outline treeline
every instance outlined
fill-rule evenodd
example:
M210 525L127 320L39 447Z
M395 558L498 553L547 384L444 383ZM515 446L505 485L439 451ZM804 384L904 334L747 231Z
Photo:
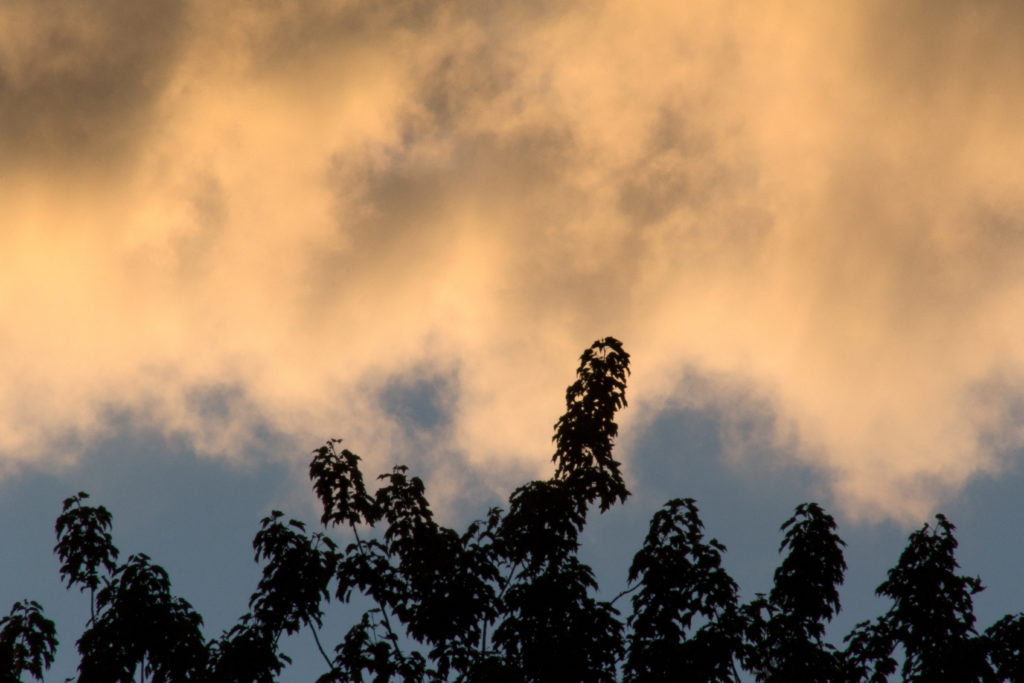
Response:
M111 536L112 519L106 508L89 506L85 492L66 500L55 527L63 582L90 595L90 617L78 643L78 681L85 683L175 682L260 683L275 681L291 661L280 647L281 635L311 630L323 657L321 683L357 681L572 682L738 682L743 674L767 682L878 682L896 679L919 682L1024 681L1024 614L1008 615L982 632L976 628L971 598L982 589L980 580L959 574L953 525L943 515L915 532L878 593L892 601L887 613L856 626L838 648L826 640L825 627L840 609L839 592L846 566L834 519L816 503L803 503L782 527L781 560L770 591L742 604L736 584L722 566L723 545L705 535L694 499L673 499L656 512L630 567L626 589L610 602L596 599L597 583L592 569L579 560L580 535L593 508L604 512L629 496L612 449L617 432L615 413L624 406L629 357L617 340L606 337L584 352L575 382L567 390L565 414L555 423L554 477L525 484L511 492L506 509L493 508L462 531L435 523L421 480L400 466L381 476L375 491L366 487L357 456L331 440L314 452L309 472L323 511L319 532L276 511L262 520L252 545L263 573L245 613L229 631L208 640L202 633L202 618L187 601L173 595L167 573L142 553L121 560ZM57 648L56 630L37 602L22 601L0 623L0 676L5 681L42 678ZM357 594L372 604L343 635L324 633L323 617L330 602L349 606Z

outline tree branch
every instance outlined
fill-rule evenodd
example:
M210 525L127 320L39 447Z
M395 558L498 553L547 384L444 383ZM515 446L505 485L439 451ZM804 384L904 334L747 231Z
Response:
M613 605L619 599L633 592L639 588L644 584L640 582L632 587L622 591L612 599L609 603L609 605Z
M312 633L318 649L326 662L332 671L336 668L323 648L318 636L317 630L307 618L306 623Z

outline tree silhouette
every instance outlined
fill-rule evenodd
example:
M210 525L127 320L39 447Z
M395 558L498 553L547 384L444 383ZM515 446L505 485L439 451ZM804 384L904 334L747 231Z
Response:
M121 562L111 536L111 514L82 493L65 500L56 526L59 573L66 585L90 593L89 619L78 643L80 682L198 682L272 683L292 661L280 649L281 635L311 630L324 662L319 683L368 681L441 682L739 682L743 672L761 682L881 682L896 676L907 682L1024 681L1024 614L1007 615L981 634L976 631L972 599L982 588L980 579L959 575L953 525L943 516L911 534L906 549L877 592L893 604L884 615L856 626L840 650L826 639L826 625L840 610L839 592L846 568L835 520L815 503L802 503L782 526L781 559L771 591L740 605L738 587L722 565L725 545L706 537L695 500L671 499L655 515L628 572L626 588L612 601L598 600L595 572L579 559L580 536L592 507L603 513L630 496L613 453L617 411L625 407L629 357L617 340L606 337L583 352L576 380L567 388L565 413L555 424L554 476L519 486L509 496L507 509L494 507L461 532L436 523L421 480L401 465L379 476L376 490L368 490L356 456L334 438L313 452L309 474L323 510L320 532L275 510L261 521L252 548L263 573L239 622L215 639L203 636L201 616L186 601L173 595L167 573L142 553ZM41 680L57 648L56 629L37 602L22 601L0 621L0 675L3 681ZM324 633L324 616L332 603L346 609L368 604L345 633ZM614 604L628 595L631 611L623 616Z
M756 673L757 680L772 683L787 681L828 682L841 680L844 668L842 660L835 648L824 640L826 624L840 609L838 588L842 583L846 566L842 551L843 541L837 536L835 520L814 502L798 505L793 517L781 525L785 534L779 552L789 552L775 573L774 586L767 597L761 595L747 608L748 640L744 658L745 667Z
M44 670L52 664L57 645L56 632L53 622L44 617L39 603L32 601L22 601L13 606L8 616L0 620L0 679L5 683L21 680L23 674L27 672L37 679L42 680Z
M732 681L737 679L734 663L742 645L743 624L737 606L737 586L721 565L721 554L726 548L713 538L705 543L697 506L693 499L675 500L669 502L653 516L647 537L629 569L629 580L639 590L632 599L633 613L629 619L630 633L628 656L625 663L626 681L678 681L681 672L687 672L687 679L695 681Z

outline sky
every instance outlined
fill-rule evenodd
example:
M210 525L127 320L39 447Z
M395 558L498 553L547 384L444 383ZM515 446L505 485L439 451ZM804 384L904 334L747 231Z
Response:
M991 586L995 609L1024 609L1024 591L1010 579L1024 563L1015 545L1024 443L1024 145L1024 7L1010 1L804 2L522 2L306 0L267 2L3 0L0 4L0 429L0 501L8 534L27 550L0 567L4 599L17 600L35 586L57 605L51 526L63 498L85 488L113 511L124 552L148 551L219 631L241 613L258 573L247 553L258 519L275 507L316 519L305 470L311 449L341 436L374 473L401 461L418 468L441 518L463 524L526 479L550 475L551 434L582 349L607 334L622 339L634 362L618 451L635 495L619 517L605 516L593 534L594 566L623 581L622 545L638 546L649 514L667 497L695 496L745 590L765 590L776 559L777 527L802 500L818 500L837 516L862 609L911 531L942 509L963 529L962 548Z

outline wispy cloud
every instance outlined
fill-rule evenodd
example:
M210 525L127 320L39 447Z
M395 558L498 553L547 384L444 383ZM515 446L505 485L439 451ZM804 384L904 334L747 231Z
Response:
M713 3L489 4L452 2L148 3L144 11L101 0L69 4L18 0L1 6L0 100L0 349L6 382L0 390L0 449L7 464L72 462L68 436L87 442L105 434L110 410L129 410L156 429L187 435L202 450L242 457L258 424L304 439L346 434L360 451L393 460L414 447L450 451L478 467L542 468L548 458L550 429L581 347L607 333L624 339L635 358L633 426L677 403L715 408L738 419L765 412L764 429L727 442L738 450L775 448L826 473L839 504L851 515L917 516L980 471L997 471L1023 442L1016 421L1024 368L1024 215L1021 12L1014 3ZM450 419L436 432L411 439L383 404L386 388L407 374L439 378ZM684 381L687 371L707 378L698 388Z

